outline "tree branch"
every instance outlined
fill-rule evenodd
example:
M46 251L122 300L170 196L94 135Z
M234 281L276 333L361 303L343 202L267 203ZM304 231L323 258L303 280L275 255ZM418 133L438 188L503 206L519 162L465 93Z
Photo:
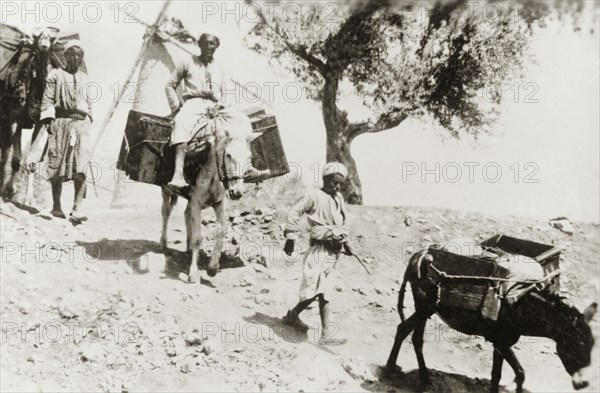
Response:
M359 123L355 123L348 126L347 130L347 135L349 140L353 140L358 136L367 133L376 133L388 130L396 127L409 117L405 115L400 115L392 117L388 115L383 115L374 123L370 121Z
M323 61L309 53L305 45L295 44L291 43L289 37L286 32L282 29L280 25L275 22L275 27L267 21L267 19L263 13L261 7L256 7L258 15L262 23L264 23L275 35L279 37L290 51L294 54L319 70L323 75L326 71L326 65Z

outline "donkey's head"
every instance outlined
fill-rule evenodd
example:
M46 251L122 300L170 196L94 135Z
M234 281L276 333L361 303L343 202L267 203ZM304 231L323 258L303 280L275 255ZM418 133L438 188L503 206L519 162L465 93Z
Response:
M226 130L217 142L217 161L219 176L231 199L236 200L240 199L244 194L245 190L243 179L257 171L252 165L250 143L256 136L246 137L239 137L227 131Z
M578 312L569 316L570 326L564 326L564 334L560 334L556 339L557 345L557 352L567 372L571 375L574 389L581 389L587 387L589 383L586 370L590 367L592 350L594 346L594 339L589 323L597 311L597 303L592 303L582 314Z
M52 39L54 35L54 30L50 28L44 28L39 34L35 35L34 40L34 46L41 52L47 52L50 48L52 44Z

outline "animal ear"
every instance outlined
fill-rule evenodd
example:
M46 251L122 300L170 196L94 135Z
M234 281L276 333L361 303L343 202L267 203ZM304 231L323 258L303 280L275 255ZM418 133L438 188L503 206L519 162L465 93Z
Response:
M585 322L588 323L594 317L596 313L598 308L598 303L594 302L584 310L583 314Z

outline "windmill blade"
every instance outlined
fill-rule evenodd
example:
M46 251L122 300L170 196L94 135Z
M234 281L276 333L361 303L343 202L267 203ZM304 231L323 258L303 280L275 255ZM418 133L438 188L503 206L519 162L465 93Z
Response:
M118 9L121 13L125 14L129 18L130 18L138 23L139 23L147 27L152 27L150 24L140 19L136 16L126 11L120 6L119 5Z
M142 60L147 47L158 27L158 23L161 21L167 10L172 0L166 0L162 8L157 17L156 21L153 26L148 26L148 24L128 14L131 17L139 23L147 26L150 31L145 38L140 51L129 74L121 88L117 96L117 100L113 104L103 122L96 140L92 146L91 153L92 157L105 131L117 108L128 85L135 74L138 67Z
M156 27L162 19L171 3L172 0L166 0L154 24L154 27Z
M152 37L150 34L145 40L133 66L130 71L124 83L121 87L118 93L117 98L105 118L100 129L98 136L92 147L91 151L91 155L93 155L102 137L118 106L126 89L134 75L137 69L143 58L143 55L146 49L147 44Z

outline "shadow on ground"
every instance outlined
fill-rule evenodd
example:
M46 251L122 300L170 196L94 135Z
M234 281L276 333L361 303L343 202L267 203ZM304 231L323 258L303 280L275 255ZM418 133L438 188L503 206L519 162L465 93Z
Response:
M482 393L489 392L491 384L489 379L470 378L468 376L430 369L431 384L427 385L423 384L420 379L418 370L413 370L406 372L398 371L388 372L382 367L375 365L371 365L371 369L378 379L377 381L365 381L360 385L367 391L380 393L384 392L413 393L421 393L428 392L433 393L452 392L475 393ZM507 393L511 391L500 386L500 392ZM524 389L523 393L530 393L528 390Z
M322 350L330 354L335 355L335 352L329 348L335 348L316 344L319 338L320 331L316 329L311 329L307 332L303 332L293 327L283 324L282 319L258 312L257 311L254 315L244 318L245 322L257 324L264 326L268 329L270 339L275 341L279 339L291 343L307 343L313 345L317 348Z
M146 272L139 269L138 262L141 256L148 253L164 254L166 260L165 273L167 277L179 280L179 275L182 273L186 274L189 272L190 260L190 253L169 248L163 249L158 242L140 239L108 239L104 238L95 242L89 242L77 241L76 244L84 248L86 253L89 257L99 261L114 261L125 260L135 273L142 274ZM226 269L243 267L244 264L239 257L223 252L220 259L220 270ZM197 263L201 270L205 270L211 257L201 250L199 259Z

